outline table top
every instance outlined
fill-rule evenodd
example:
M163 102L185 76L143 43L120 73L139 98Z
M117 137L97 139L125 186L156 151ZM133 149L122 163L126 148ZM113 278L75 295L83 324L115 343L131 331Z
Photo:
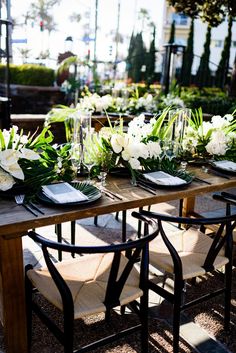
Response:
M41 210L45 212L44 216L40 214L36 217L22 207L16 204L14 200L0 197L0 207L1 211L0 220L0 235L8 238L22 236L30 229L75 220L118 211L141 207L163 202L180 199L194 197L199 195L236 187L236 175L227 179L217 176L204 173L200 168L193 167L192 170L196 176L211 183L209 184L195 180L189 185L183 187L173 188L157 188L155 195L138 187L132 186L128 178L115 176L108 176L107 181L107 189L117 193L123 197L123 200L116 199L112 200L103 194L101 198L95 202L87 204L74 206L57 206L41 204L39 206Z

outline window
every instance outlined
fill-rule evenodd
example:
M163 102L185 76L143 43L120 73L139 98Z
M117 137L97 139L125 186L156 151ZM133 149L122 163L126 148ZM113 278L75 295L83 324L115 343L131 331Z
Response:
M231 44L232 47L235 48L236 48L236 41L232 41Z
M172 16L172 20L173 22L174 20L176 25L186 26L188 23L188 17L186 15L177 13L173 13Z
M219 48L223 46L223 40L212 40L211 42L211 46L214 47Z

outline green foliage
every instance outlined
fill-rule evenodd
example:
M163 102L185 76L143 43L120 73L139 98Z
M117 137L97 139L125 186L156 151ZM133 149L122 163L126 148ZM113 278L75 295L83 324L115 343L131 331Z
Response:
M130 39L130 42L128 50L128 55L126 61L126 68L128 72L128 77L131 78L132 76L132 61L133 61L132 59L133 53L135 46L135 38L133 32Z
M186 50L185 51L183 64L182 69L182 85L186 86L190 86L189 85L191 81L191 71L193 62L194 54L193 49L194 51L194 19L192 19L189 33Z
M211 27L215 27L219 25L224 19L226 14L230 15L234 17L236 16L236 0L204 0L168 0L169 4L175 8L177 12L181 12L191 17L200 17L203 21L208 23Z
M192 87L188 89L184 88L181 93L181 98L184 102L186 106L191 109L197 109L201 107L203 112L206 114L219 115L223 115L227 113L232 113L236 106L235 99L227 96L225 92L218 88L204 88L200 89Z
M230 49L231 45L232 33L232 28L233 20L232 16L229 16L228 23L228 33L225 39L224 43L224 47L222 51L221 57L216 74L216 85L223 88L225 83L229 67Z
M130 42L129 66L130 64L130 74L129 79L130 77L133 81L134 82L140 82L142 79L142 75L141 68L145 62L145 58L146 52L143 41L141 33L138 33L135 38L133 38L132 42L132 46ZM131 53L131 49L133 49L132 51Z
M148 84L149 84L154 81L155 67L155 62L156 58L155 55L156 51L155 46L155 37L156 35L155 26L153 32L153 38L150 47L149 52L146 53L146 80Z
M206 38L203 50L203 54L202 54L199 67L196 75L196 79L197 85L201 87L205 86L209 86L210 82L210 78L211 74L209 67L210 52L211 34L211 28L212 27L208 26L206 34Z
M10 64L10 83L13 84L25 85L36 86L53 86L54 82L55 76L54 70L52 69L37 65L29 64L18 65ZM0 81L4 82L5 72L5 65L0 64Z

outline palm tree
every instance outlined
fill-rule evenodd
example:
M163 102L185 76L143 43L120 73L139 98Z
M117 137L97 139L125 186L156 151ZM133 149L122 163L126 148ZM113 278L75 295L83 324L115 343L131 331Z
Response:
M55 30L56 26L56 24L54 21L53 17L50 13L50 11L55 5L59 5L61 1L62 0L37 0L35 1L30 4L28 12L26 13L27 17L27 19L30 19L35 20L35 18L39 18L42 22L43 23L43 27L50 33L51 31Z
M138 16L141 21L142 25L141 23L141 29L143 32L145 25L145 23L148 21L150 21L150 16L148 10L144 8L141 8L139 12L139 15Z

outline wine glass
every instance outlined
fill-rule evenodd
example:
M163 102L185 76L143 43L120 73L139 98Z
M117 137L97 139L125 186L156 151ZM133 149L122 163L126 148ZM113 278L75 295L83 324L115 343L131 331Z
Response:
M71 161L74 173L75 173L75 178L77 175L79 171L80 173L81 168L82 158L82 145L79 143L72 143L71 152Z
M82 159L83 157L82 161L83 165L87 168L88 172L88 178L87 180L90 184L91 182L91 172L92 168L96 163L96 155L95 138L94 134L88 134L85 139L83 144Z

